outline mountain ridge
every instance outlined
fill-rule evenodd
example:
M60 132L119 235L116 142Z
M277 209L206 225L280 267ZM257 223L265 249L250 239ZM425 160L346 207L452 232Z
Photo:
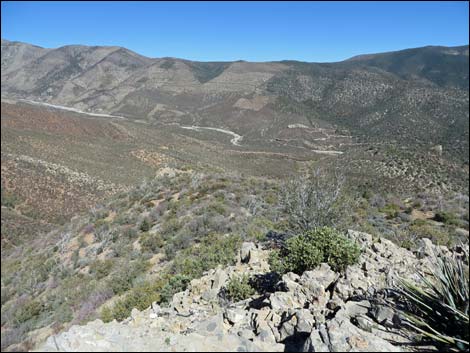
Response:
M13 44L24 44L36 47L41 49L52 50L75 46L76 47L83 47L96 48L100 47L117 48L124 48L140 56L150 59L175 59L183 61L188 61L202 63L227 62L269 63L296 62L315 64L342 63L341 62L360 59L361 57L395 53L411 50L428 48L461 50L467 49L466 55L468 56L469 44L447 46L443 45L433 45L431 44L423 46L408 48L387 51L385 52L376 52L364 54L360 54L340 60L334 61L306 61L295 59L269 60L270 61L248 61L243 59L233 60L194 60L192 59L168 56L158 57L153 57L144 55L137 52L118 45L97 45L75 44L68 44L61 46L48 48L26 42L15 40L11 40L4 38L1 39L2 45Z

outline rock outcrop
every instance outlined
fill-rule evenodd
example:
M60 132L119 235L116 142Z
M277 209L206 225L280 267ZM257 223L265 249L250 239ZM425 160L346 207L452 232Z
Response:
M40 347L39 351L277 351L333 352L346 351L406 351L408 342L398 326L399 318L393 309L380 303L380 295L385 295L397 276L417 281L416 271L426 269L430 263L429 251L434 245L424 241L419 257L385 239L375 239L369 234L349 231L348 236L358 242L363 250L358 264L349 267L343 276L334 272L326 263L311 271L306 271L300 276L290 272L273 284L267 260L269 252L252 243L243 243L237 265L208 271L202 278L193 280L185 291L175 294L170 307L161 307L155 303L149 309L140 312L134 308L131 317L121 322L104 323L99 319L82 326L72 326L68 331L52 336ZM232 303L224 298L223 289L231 277L246 274L264 284L266 290L262 293L240 302Z

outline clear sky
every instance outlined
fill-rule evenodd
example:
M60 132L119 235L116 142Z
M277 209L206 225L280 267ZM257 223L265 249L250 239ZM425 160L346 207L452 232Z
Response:
M451 46L469 44L469 6L467 1L415 2L182 2L116 2L46 2L2 1L1 30L2 38L26 42L49 48L71 44L123 46L148 57L174 57L205 61L227 61L231 60L266 61L290 59L317 62L339 61L359 54L382 52L429 45L442 45Z

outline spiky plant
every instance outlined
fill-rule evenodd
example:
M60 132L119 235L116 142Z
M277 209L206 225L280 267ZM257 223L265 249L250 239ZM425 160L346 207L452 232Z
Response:
M468 250L464 249L463 256L435 256L435 265L430 277L420 272L421 285L416 284L399 278L398 291L405 303L399 310L402 315L403 323L418 332L424 340L429 341L442 350L449 351L469 351L469 281L468 264L469 257Z

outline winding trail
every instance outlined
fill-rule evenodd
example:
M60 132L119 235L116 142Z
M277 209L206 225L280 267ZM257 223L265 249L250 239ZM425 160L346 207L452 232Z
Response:
M132 119L126 118L126 117L108 114L96 113L82 111L78 109L64 106L24 99L17 100L37 105L40 105L49 107L73 112L87 115L91 116L116 118L124 120L132 121L132 122L148 124L148 122L142 120ZM178 123L171 123L177 125L182 129L198 131L205 130L210 130L219 132L233 136L233 137L230 141L233 145L237 146L241 146L240 142L244 137L232 131L220 128L208 127L203 127L194 125L190 126L183 126ZM341 151L327 150L312 150L311 151L318 154L335 155L339 155L345 153ZM327 138L318 138L314 140L324 140L328 139L332 136L327 134Z
M233 145L237 146L241 146L240 142L243 138L244 137L238 134L237 134L232 131L219 128L207 127L193 126L179 126L184 129L191 130L199 131L203 129L207 130L211 130L231 135L233 137L230 141Z
M26 102L28 103L50 107L58 109L65 110L77 113L100 117L109 117L122 119L126 120L130 120L129 119L125 117L107 114L95 113L82 111L78 109L59 105L56 105L48 103L29 100L23 99L19 99L18 101Z

